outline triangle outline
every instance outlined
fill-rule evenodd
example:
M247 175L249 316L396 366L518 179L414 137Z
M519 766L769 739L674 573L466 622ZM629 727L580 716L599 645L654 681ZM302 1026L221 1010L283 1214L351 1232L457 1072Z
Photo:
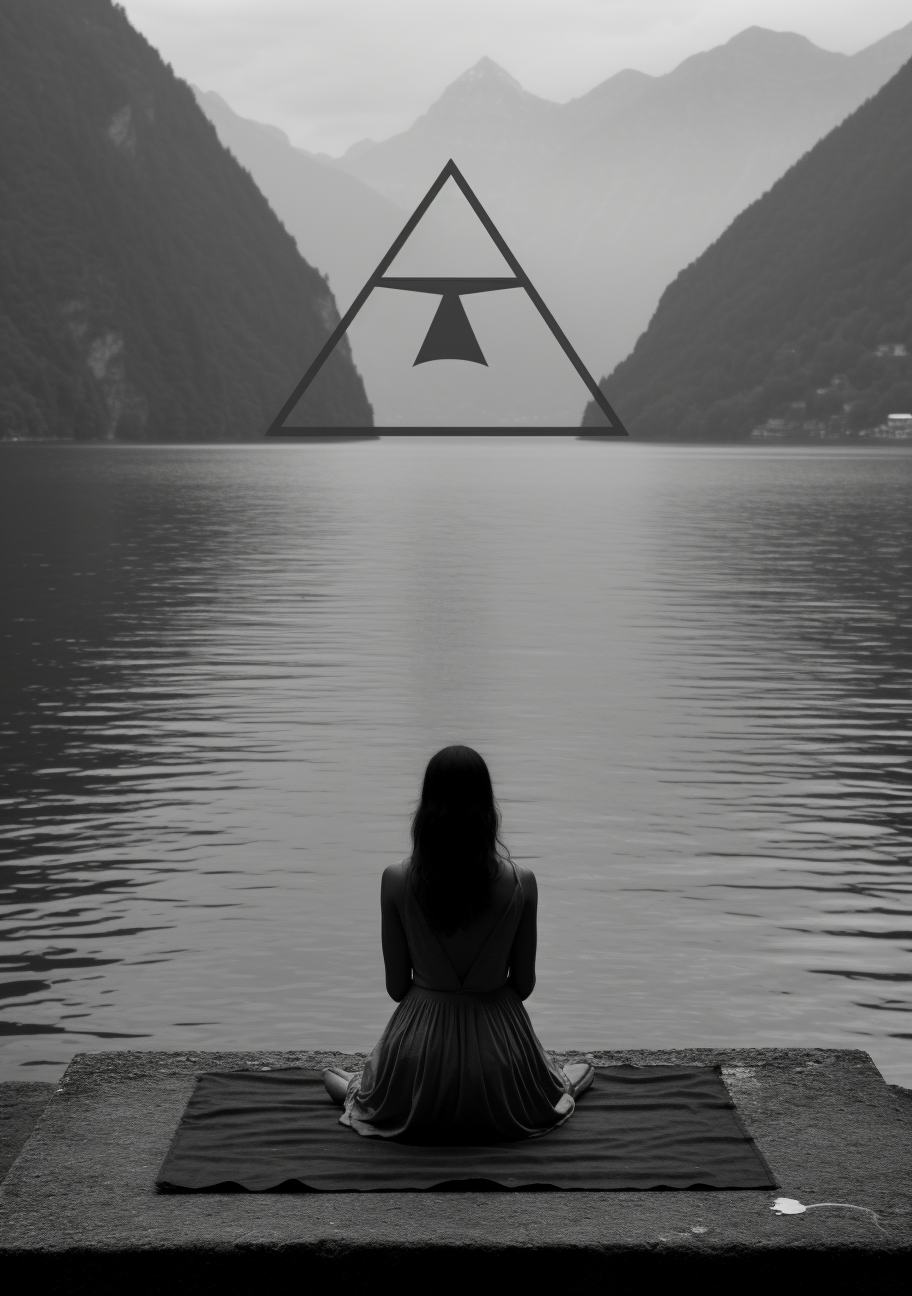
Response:
M276 415L266 432L266 436L300 435L309 429L301 427L285 428L283 424L351 325L372 292L380 287L423 292L440 293L442 300L445 292L472 293L522 287L611 425L608 429L598 429L599 435L629 436L626 428L558 324L453 160L449 159L347 311ZM397 256L449 178L454 181L513 273L513 277L433 277L425 276L387 277L385 273Z

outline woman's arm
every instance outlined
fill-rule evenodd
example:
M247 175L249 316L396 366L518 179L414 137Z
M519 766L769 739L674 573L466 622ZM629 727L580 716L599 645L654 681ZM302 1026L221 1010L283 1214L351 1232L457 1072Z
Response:
M404 902L405 862L385 868L381 882L381 936L387 991L392 999L400 1003L412 985L412 966L400 907Z
M537 943L537 906L538 896L536 879L531 870L518 865L517 870L522 888L524 903L523 911L510 954L510 965L509 984L523 1001L530 996L535 986L535 966Z

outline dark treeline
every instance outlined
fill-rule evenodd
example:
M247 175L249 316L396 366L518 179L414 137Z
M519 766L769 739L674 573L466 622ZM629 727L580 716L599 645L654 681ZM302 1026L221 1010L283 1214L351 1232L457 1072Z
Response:
M222 147L187 86L177 78L110 0L0 0L0 436L189 440L258 437L339 316L325 279L305 262L247 173ZM371 409L347 347L341 346L327 364L294 421L314 425L371 426Z
M796 432L851 432L878 426L889 413L912 412L912 67L908 62L885 87L795 164L765 195L749 207L707 251L676 278L663 295L653 319L631 353L601 385L634 435L651 438L722 439L745 436L771 418ZM604 419L591 402L583 426L598 427Z

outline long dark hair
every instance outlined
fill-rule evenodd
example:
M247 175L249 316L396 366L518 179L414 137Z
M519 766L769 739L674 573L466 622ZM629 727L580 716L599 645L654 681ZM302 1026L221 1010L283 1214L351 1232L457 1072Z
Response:
M485 909L505 851L499 840L500 816L495 800L489 771L482 757L470 747L458 745L442 749L430 759L425 773L421 797L412 822L412 878L420 905L433 928L449 936L467 925Z

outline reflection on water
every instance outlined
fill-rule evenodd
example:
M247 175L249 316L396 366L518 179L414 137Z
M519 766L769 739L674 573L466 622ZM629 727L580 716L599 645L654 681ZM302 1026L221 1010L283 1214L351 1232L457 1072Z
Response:
M55 1077L77 1048L370 1047L391 1009L382 985L377 908L379 870L407 850L407 824L425 759L445 742L469 741L490 759L513 854L537 869L542 893L539 984L529 1008L547 1046L824 1044L868 1048L890 1080L912 1084L912 888L910 794L912 531L912 455L901 450L672 449L561 441L407 440L330 445L186 448L3 447L0 456L4 648L2 734L5 820L0 957L3 1078Z

